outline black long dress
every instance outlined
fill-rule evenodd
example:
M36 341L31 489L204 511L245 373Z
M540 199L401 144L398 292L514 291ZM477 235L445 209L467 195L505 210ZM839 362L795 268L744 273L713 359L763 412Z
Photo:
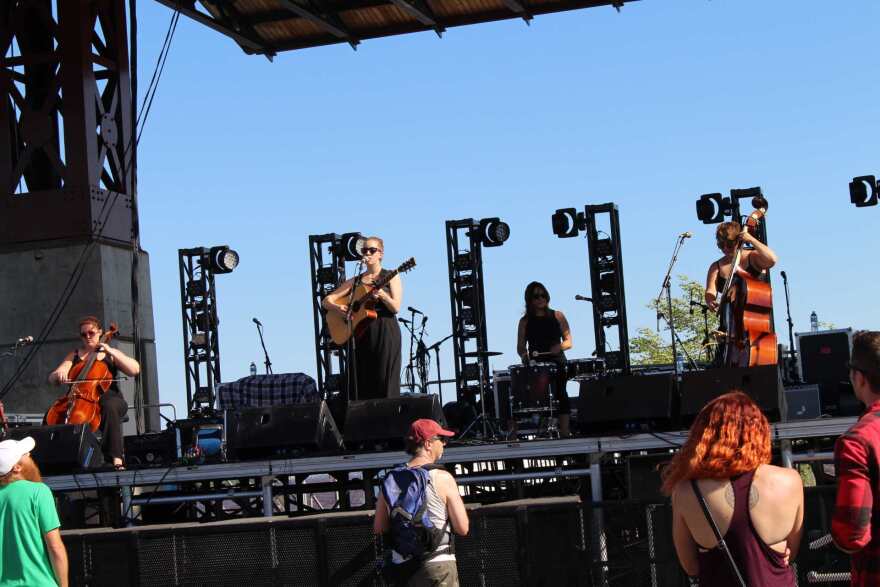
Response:
M122 421L127 412L128 405L117 385L116 381L118 369L115 363L106 353L102 360L105 364L114 380L107 391L101 394L99 401L101 412L100 430L102 435L101 444L105 459L111 462L113 458L124 458ZM78 350L75 350L72 366L84 361L79 355Z
M355 346L354 353L356 357L357 379L357 399L376 399L400 396L401 346L401 335L396 315L379 300L375 308L378 316L354 342ZM382 269L377 279L383 278L391 271ZM386 285L385 290L390 293L390 286Z

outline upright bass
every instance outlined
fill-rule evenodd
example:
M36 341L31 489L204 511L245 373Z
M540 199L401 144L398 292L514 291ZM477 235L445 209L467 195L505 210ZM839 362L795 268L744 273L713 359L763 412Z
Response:
M743 244L740 240L731 267L731 271L720 296L721 302L720 312L726 328L723 361L723 365L731 367L751 367L761 365L775 365L778 361L777 337L774 331L772 316L772 291L770 283L753 275L739 265L742 257ZM752 199L754 210L746 219L743 225L743 229L754 235L759 224L766 214L768 204L766 199L759 195Z
M99 403L102 394L109 390L115 379L104 361L97 361L98 350L94 350L87 361L80 362L71 367L68 377L71 381L67 392L56 400L46 413L46 423L50 425L63 424L88 424L93 432L99 429L101 422L101 411ZM111 323L110 327L101 338L100 343L107 344L118 332L117 323Z

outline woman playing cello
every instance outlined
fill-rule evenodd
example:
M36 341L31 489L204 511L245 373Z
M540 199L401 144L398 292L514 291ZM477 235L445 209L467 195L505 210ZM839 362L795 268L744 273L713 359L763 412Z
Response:
M95 354L96 361L104 362L113 379L107 391L102 394L99 401L101 416L102 449L107 460L112 460L113 466L118 470L123 469L123 449L122 420L128 408L127 403L120 392L115 381L117 370L132 377L140 373L140 364L121 351L101 342L103 331L100 321L95 316L86 316L79 321L79 332L82 342L80 347L70 352L56 369L49 374L48 381L53 384L63 385L72 383L69 375L72 368L79 363L86 362Z

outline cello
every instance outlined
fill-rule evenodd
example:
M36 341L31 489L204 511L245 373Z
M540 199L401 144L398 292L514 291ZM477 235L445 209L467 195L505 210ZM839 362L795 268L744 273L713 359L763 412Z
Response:
M105 362L97 360L98 351L94 350L87 361L82 361L71 367L68 376L72 381L67 392L56 400L46 413L45 420L47 425L68 424L88 424L93 432L97 431L101 423L101 412L99 401L102 395L109 390L114 380L113 376ZM118 332L117 323L111 323L110 327L101 338L99 344L107 344Z
M740 240L733 260L730 274L721 293L721 313L726 327L723 365L730 367L752 367L760 365L775 365L778 361L777 337L774 331L772 319L772 289L769 283L753 275L739 265L742 257L743 243ZM742 228L754 235L760 222L766 214L768 203L764 197L759 195L752 199L753 212L746 218Z

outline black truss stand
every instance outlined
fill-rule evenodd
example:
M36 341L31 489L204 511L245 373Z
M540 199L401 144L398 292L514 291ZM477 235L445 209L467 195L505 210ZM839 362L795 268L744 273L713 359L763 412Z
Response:
M318 388L323 397L330 399L331 395L344 395L349 392L347 383L349 350L347 345L340 346L335 344L330 337L322 304L325 297L345 281L346 277L344 258L339 253L340 236L334 233L319 235L309 235L309 241L315 348L316 350Z
M450 296L457 397L458 401L467 402L478 397L481 401L491 397L488 378L484 376L490 372L488 356L484 355L468 357L468 353L484 353L488 350L485 314L485 304L482 257L482 245L473 218L446 222L446 234ZM493 405L480 408L479 413L485 411L493 416L497 413Z
M585 218L589 260L590 278L594 310L594 329L597 357L605 359L606 369L626 373L630 372L630 357L627 324L623 264L618 210L616 205L611 203L596 205L586 205L585 210ZM606 346L606 328L617 328L618 349L609 351ZM610 233L599 229L597 222L601 215L607 215Z
M214 275L207 260L209 252L207 248L201 248L179 249L179 269L184 353L188 410L191 415L200 414L208 415L215 407L215 384L221 381L217 307Z

